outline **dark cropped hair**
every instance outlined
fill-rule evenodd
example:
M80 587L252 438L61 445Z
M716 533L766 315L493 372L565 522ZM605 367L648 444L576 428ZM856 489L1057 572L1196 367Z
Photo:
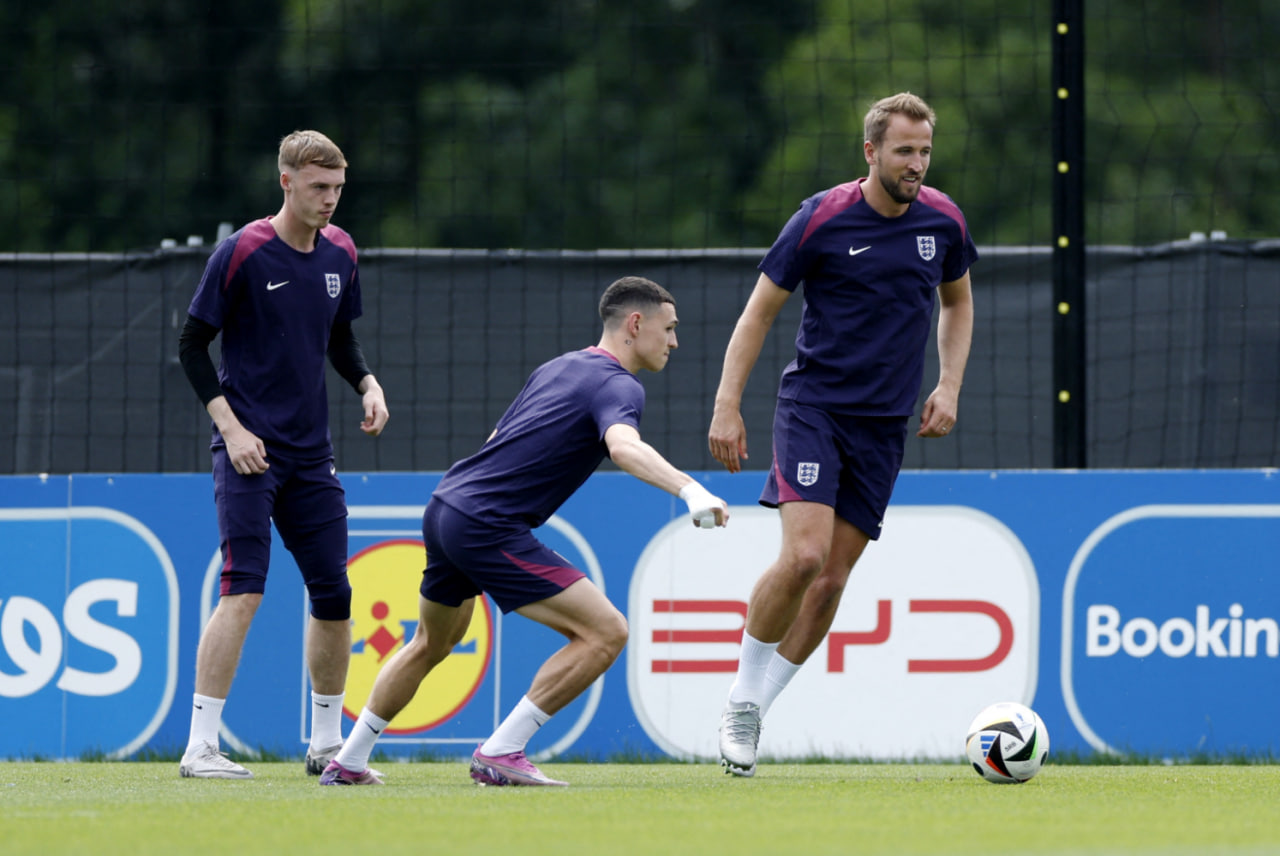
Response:
M628 275L617 280L606 289L599 303L599 313L607 329L616 327L631 310L638 309L647 315L664 303L675 305L675 300L665 288L646 278Z

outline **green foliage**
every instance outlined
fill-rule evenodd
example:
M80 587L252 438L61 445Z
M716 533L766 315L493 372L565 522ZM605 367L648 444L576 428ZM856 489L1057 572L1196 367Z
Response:
M907 89L927 98L940 115L930 181L961 204L980 243L1045 245L1051 238L1053 6L1027 0L812 0L800 4L765 0L433 0L227 0L194 6L174 0L133 0L126 4L49 0L0 7L0 222L6 251L114 251L142 248L270 214L281 204L273 161L278 138L299 127L319 127L341 144L352 165L338 220L364 246L553 248L759 246L768 244L802 198L863 174L861 115L877 97ZM1257 0L1169 5L1146 0L1136 4L1087 4L1087 213L1089 239L1096 243L1160 242L1215 228L1241 238L1271 237L1280 218L1280 165L1272 142L1280 131L1280 67L1270 57L1280 29L1280 7Z
M1046 4L1022 9L992 0L959 4L919 2L914 7L863 0L826 0L821 15L824 24L814 34L797 39L770 81L770 99L785 106L787 134L776 146L744 204L759 232L780 227L776 211L793 211L800 200L818 190L866 175L862 123L865 112L878 98L908 90L926 99L939 115L928 183L947 192L963 207L979 242L1027 244L1046 243L1050 219L1048 60Z

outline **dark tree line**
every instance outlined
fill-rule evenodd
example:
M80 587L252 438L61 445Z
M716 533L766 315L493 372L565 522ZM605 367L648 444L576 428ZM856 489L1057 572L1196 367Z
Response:
M861 116L874 98L906 88L927 97L940 113L932 180L962 203L980 243L1044 244L1049 242L1051 3L1037 1L729 0L260 0L95 2L14 0L0 6L0 251L121 251L155 246L162 237L213 236L220 222L240 223L275 211L274 143L294 128L319 127L342 145L352 163L339 220L363 246L552 248L759 246L768 244L801 197L862 174ZM1280 168L1273 144L1280 129L1280 72L1270 57L1280 32L1280 7L1260 0L1106 3L1091 0L1087 30L1089 239L1101 243L1154 243L1219 228L1234 237L1272 237L1280 219Z

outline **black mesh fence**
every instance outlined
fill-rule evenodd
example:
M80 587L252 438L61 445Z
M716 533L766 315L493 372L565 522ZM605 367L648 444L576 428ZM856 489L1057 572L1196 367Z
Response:
M393 421L376 441L361 434L359 398L334 374L330 375L331 426L340 466L346 470L440 470L479 446L534 366L564 351L596 343L601 329L594 307L604 286L621 275L646 275L667 286L678 300L680 346L664 373L642 375L648 396L643 435L683 469L713 469L705 439L725 345L754 281L761 250L588 252L368 251L360 259L366 315L355 324L366 355L387 392ZM209 422L177 361L177 338L208 250L182 248L146 254L0 256L0 406L11 418L0 421L0 473L186 472L207 470ZM1089 252L1089 461L1092 467L1269 467L1280 461L1280 244L1206 241L1145 248L1107 247ZM1053 466L1051 401L1050 252L1039 248L979 247L983 259L972 269L976 307L975 334L956 433L946 440L909 440L907 468L1040 468ZM796 295L776 322L748 386L743 406L754 469L766 468L777 376L790 359L803 294ZM936 380L937 355L930 346L923 396Z

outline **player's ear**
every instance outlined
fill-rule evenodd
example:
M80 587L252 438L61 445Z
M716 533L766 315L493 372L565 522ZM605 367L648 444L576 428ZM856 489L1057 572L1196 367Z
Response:
M633 338L638 336L641 321L643 317L642 313L638 311L634 311L628 315L627 328L628 332Z

